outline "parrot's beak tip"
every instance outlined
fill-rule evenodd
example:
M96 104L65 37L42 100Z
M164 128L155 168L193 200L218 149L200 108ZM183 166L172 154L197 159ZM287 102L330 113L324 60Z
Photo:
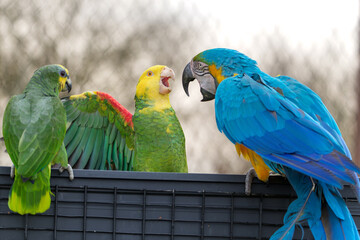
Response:
M185 68L183 72L182 79L183 88L187 96L191 96L189 94L188 87L189 89L189 83L194 80L195 80L194 76L193 76L190 66L190 62Z
M72 88L72 83L70 78L69 77L65 84L66 86L67 91L69 94Z

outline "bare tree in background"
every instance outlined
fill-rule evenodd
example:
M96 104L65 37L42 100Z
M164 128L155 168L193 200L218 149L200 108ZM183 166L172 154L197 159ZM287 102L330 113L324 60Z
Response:
M137 2L137 11L132 13L139 17L124 22L133 9L125 4L121 12L117 12L116 8L112 8L111 4L105 5L106 10L98 14L96 8L101 7L96 4L88 4L84 1L53 1L49 3L41 1L34 1L30 4L20 1L3 1L0 5L0 20L1 24L0 37L0 71L5 74L0 75L0 93L4 98L20 92L24 87L32 73L39 66L52 63L61 63L67 66L71 71L71 76L75 81L75 90L86 90L85 83L96 81L103 82L106 87L113 89L112 83L113 79L120 80L118 85L122 89L134 84L129 79L137 81L139 70L134 64L148 55L149 62L165 62L171 65L176 59L181 57L181 52L176 53L178 57L174 59L175 49L184 47L188 45L189 27L173 29L167 22L169 17L164 6L164 14L155 16L144 21L140 20L147 12L147 2ZM179 21L180 16L172 15L171 22ZM112 77L112 79L98 79L103 75ZM119 15L126 13L123 20ZM132 101L131 92L128 98Z

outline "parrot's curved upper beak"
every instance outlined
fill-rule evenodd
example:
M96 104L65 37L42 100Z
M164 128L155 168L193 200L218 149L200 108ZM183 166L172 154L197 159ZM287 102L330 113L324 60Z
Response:
M182 82L185 93L189 96L188 87L189 87L189 83L195 79L192 72L190 65L190 63L188 63L185 68L183 72L182 78Z
M207 101L212 100L215 98L215 94L211 91L216 92L216 81L211 74L208 74L196 79L199 81L200 87L200 91L203 97L204 98L200 101ZM191 69L190 64L191 63L188 63L183 72L182 79L183 87L185 92L189 97L188 86L189 88L189 83L195 79L195 77ZM208 85L209 86L211 87L209 89Z
M72 87L72 83L70 78L67 78L66 82L65 83L65 88L68 92L69 93L71 91Z

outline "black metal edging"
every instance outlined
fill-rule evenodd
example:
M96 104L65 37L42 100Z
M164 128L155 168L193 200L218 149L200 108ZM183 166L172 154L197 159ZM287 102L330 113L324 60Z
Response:
M114 195L113 212L113 234L112 239L115 240L116 240L116 228L117 212L117 187L115 187L114 190Z
M0 166L0 239L63 239L67 238L92 240L105 239L124 239L128 240L137 239L185 239L267 239L277 229L282 225L282 219L288 205L295 198L295 194L285 179L281 177L270 177L270 181L267 185L255 179L252 188L252 195L247 197L244 193L244 175L210 174L151 173L135 172L75 170L75 181L69 181L67 173L59 174L57 170L52 170L51 187L55 196L48 211L42 214L34 216L20 216L9 211L7 207L7 195L13 180L9 178L10 168ZM342 193L347 202L356 222L360 225L360 209L350 187L346 186ZM305 227L306 236L302 239L309 239L309 230ZM301 239L299 232L294 239ZM2 237L15 235L13 238ZM39 223L45 223L39 227Z
M53 234L54 240L57 240L57 228L58 212L58 185L56 185L55 188L55 198L54 205L55 203L54 210L54 236Z
M146 190L143 190L143 198L142 215L142 240L145 240L146 223Z
M205 208L205 190L203 190L202 193L202 197L201 202L202 200L201 215L201 239L203 240L204 238L204 224Z
M106 187L106 188L131 189L138 189L140 185L143 189L150 190L171 190L166 186L181 182L181 184L176 186L175 191L199 191L203 190L207 192L237 192L244 193L244 185L245 175L223 174L182 173L168 173L146 172L132 172L110 171L84 170L74 170L75 180L66 182L66 187L83 187L90 183L93 188L104 188L102 180L111 180ZM252 185L252 195L260 194L283 195L288 195L289 192L283 193L283 187L288 185L287 180L280 176L274 176L269 178L269 183L264 183L255 178ZM52 169L51 176L51 186L64 186L64 182L68 176L66 170L61 175L56 169ZM344 198L348 197L352 198L354 196L350 188L347 186L341 191ZM0 167L0 176L9 176L10 172L10 167ZM129 180L130 185L123 186L119 188L116 183L121 180ZM0 185L12 184L12 178L4 178ZM291 196L296 196L294 191L290 189ZM153 187L154 182L161 183ZM199 186L203 187L205 189L199 189Z
M88 194L87 196L88 191L86 190L88 190L88 186L86 184L84 187L84 198L83 215L83 240L86 240L86 230L87 224L86 226L87 218L87 200Z
M175 191L176 190L172 189L171 206L171 240L174 240L174 231L175 223L174 225L175 213Z

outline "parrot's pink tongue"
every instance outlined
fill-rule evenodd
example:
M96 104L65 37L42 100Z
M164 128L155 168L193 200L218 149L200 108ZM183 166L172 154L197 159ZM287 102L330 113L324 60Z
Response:
M168 79L171 77L163 77L161 80L164 86L169 87L169 84Z

